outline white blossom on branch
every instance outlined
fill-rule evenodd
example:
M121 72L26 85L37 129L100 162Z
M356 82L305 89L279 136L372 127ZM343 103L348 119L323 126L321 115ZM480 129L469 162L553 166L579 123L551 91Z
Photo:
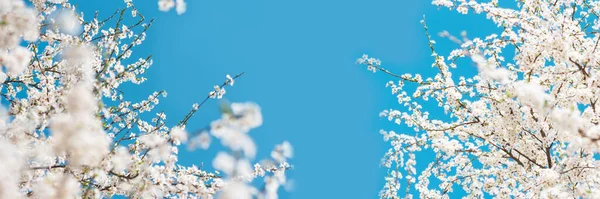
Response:
M407 132L381 130L385 140L392 145L381 161L388 170L384 186L380 193L380 198L413 198L416 192L419 198L446 198L457 189L462 189L468 198L481 198L489 196L504 198L594 198L600 195L600 185L597 180L600 176L599 160L600 144L600 111L597 104L600 91L600 81L599 18L600 2L593 0L520 0L507 7L500 7L497 1L433 0L433 5L448 8L462 14L482 14L503 30L481 38L468 39L465 32L462 40L452 36L446 31L439 34L460 45L446 57L437 53L435 41L430 36L425 20L422 21L433 59L432 66L438 73L427 78L415 73L399 75L383 68L379 60L366 55L358 59L358 63L365 65L369 71L382 71L394 79L385 85L390 87L394 96L398 99L399 107L382 111L380 116L406 128ZM454 67L477 69L478 74L474 76L458 76ZM418 155L434 154L432 162L418 162L423 166L416 167ZM457 65L460 58L470 58L472 65ZM431 112L444 113L433 118Z
M285 179L285 174L291 167L286 161L269 160L276 163L253 163L257 148L250 137L249 131L263 124L260 107L253 103L233 103L221 118L212 123L202 134L189 133L186 126L194 115L206 101L212 99L213 95L209 94L200 102L193 105L190 111L174 126L168 127L166 114L154 110L161 98L168 96L164 90L152 93L142 101L130 101L121 86L125 84L140 84L146 81L144 74L152 64L151 56L137 58L133 51L146 39L146 32L153 23L138 12L131 0L125 0L124 9L119 9L103 20L98 15L78 13L77 8L66 0L31 0L29 5L22 0L0 0L0 80L0 95L2 99L0 109L0 153L1 169L0 198L109 198L115 196L123 196L131 198L242 198L254 197L267 192L252 187L251 180L265 179L265 186L275 187L267 179L274 177ZM215 171L209 171L197 166L178 165L180 145L200 139L200 148L208 148L212 136L221 140L229 151L220 153L214 160L199 160L199 166L206 162L215 162ZM220 98L225 94L224 87L233 85L234 80L240 77L242 73L233 77L228 75L216 94ZM175 6L178 13L185 11L185 2L177 0ZM230 169L225 166L230 164L235 166ZM284 180L279 180L278 184L285 184ZM221 128L211 125L218 123Z

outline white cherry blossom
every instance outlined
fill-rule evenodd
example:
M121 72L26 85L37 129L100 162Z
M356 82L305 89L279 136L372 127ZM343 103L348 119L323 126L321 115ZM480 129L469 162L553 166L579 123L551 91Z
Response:
M378 59L364 55L357 61L373 72L380 71L394 78L386 84L398 100L397 106L381 112L380 116L404 127L405 131L381 130L384 140L392 144L381 162L388 170L384 186L380 193L380 198L449 198L451 193L461 189L465 194L465 198L482 198L490 196L500 198L596 198L600 192L600 185L596 180L600 175L600 133L600 114L598 106L598 98L600 91L600 51L597 47L600 39L598 32L600 2L595 0L523 0L502 5L497 1L433 0L432 5L447 8L462 14L474 13L484 15L501 29L483 38L468 38L464 32L461 40L444 31L439 35L457 43L457 48L446 57L437 53L436 43L429 34L425 19L422 21L433 59L432 65L437 73L429 77L422 77L417 74L397 74L384 68ZM459 67L479 71L476 76L462 76L453 69L459 64L457 60L468 58L473 62L475 67L466 64ZM433 155L432 162L417 162L422 155ZM430 117L430 112L445 113L440 116Z
M147 198L250 198L266 192L253 186L252 180L275 177L284 178L285 172L292 168L287 162L280 162L276 165L255 163L256 146L249 132L263 123L260 107L252 102L228 104L221 117L213 122L204 122L198 136L195 130L186 128L195 114L210 99L224 97L225 89L244 73L234 76L227 75L225 81L219 85L201 101L192 105L190 110L176 125L168 126L166 113L154 110L162 98L167 96L166 90L149 93L147 98L139 101L131 101L132 96L126 95L122 85L127 84L137 85L146 82L145 73L153 63L150 56L141 57L133 51L143 43L152 22L139 12L131 0L124 0L123 8L103 19L92 13L79 14L77 7L66 0L32 0L26 4L23 0L0 0L0 88L4 104L0 105L0 168L0 198L109 198L114 197ZM226 149L215 158L215 172L193 165L178 164L180 145L189 142L191 147L199 140L200 148L207 149L212 138L220 139ZM185 1L160 1L161 9L174 8L180 14L186 10ZM198 160L198 165L212 160ZM263 186L272 186L265 182Z

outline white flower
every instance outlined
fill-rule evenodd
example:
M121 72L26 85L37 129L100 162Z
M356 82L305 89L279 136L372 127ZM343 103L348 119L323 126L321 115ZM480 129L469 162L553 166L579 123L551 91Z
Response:
M140 136L138 139L140 143L144 145L148 148L149 152L147 153L150 158L154 162L164 161L168 160L171 155L172 151L171 152L172 147L171 146L167 144L167 138L166 140L163 136L153 133L152 134L148 134Z
M235 85L234 84L234 80L228 73L226 76L228 84L231 86Z
M550 186L554 185L558 183L560 179L560 174L554 170L552 169L539 169L540 175L539 181L537 183L541 185Z
M262 125L262 116L260 107L256 104L251 102L247 102L245 103L232 103L231 106L232 111L236 118L235 121L236 125L242 129L250 129L258 127Z
M211 125L211 132L213 136L220 139L223 145L228 147L232 150L237 151L243 151L246 156L252 158L256 155L256 147L254 142L246 132L243 132L236 128L227 124L222 120L214 121Z
M131 155L128 150L128 149L122 146L120 146L116 148L114 156L111 160L113 165L113 170L118 172L128 168L132 162Z
M55 142L54 147L57 152L65 152L69 154L69 164L78 165L94 165L99 163L108 152L108 148L111 140L102 128L101 123L95 115L96 100L92 97L91 89L87 89L86 85L78 85L69 92L67 100L67 114L58 115L54 118L51 125L52 135Z
M256 147L252 139L246 133L251 129L262 125L262 114L259 106L253 103L248 102L246 103L231 103L231 112L224 112L223 117L219 120L211 122L211 131L212 135L221 140L222 144L235 151L242 150L247 157L253 158L256 153Z
M277 191L280 185L278 180L274 177L268 176L265 179L265 199L276 199L278 198L277 193Z
M175 5L175 1L173 0L159 0L158 3L160 12L161 11L168 11L174 7Z
M4 83L6 81L7 77L6 73L0 71L0 83Z
M190 149L192 149L198 147L205 150L209 148L211 143L211 137L208 132L204 131L197 136L192 139L189 145Z
M81 30L81 23L78 16L74 11L69 9L65 9L65 10L60 11L56 17L54 26L58 28L63 32L67 34L74 35L79 34Z
M187 5L185 1L183 0L176 0L176 12L181 15L182 14L186 11Z
M20 179L21 168L24 162L22 151L7 140L0 137L0 160L3 164L0 164L0 176L2 179L0 182L0 198L18 198L21 196L19 187Z
M175 127L173 128L172 128L170 133L171 135L171 139L173 139L176 145L178 145L182 142L183 142L187 141L188 135L187 137L187 132L181 127Z
M2 28L0 28L0 50L13 48L19 45L22 39L29 41L33 41L37 40L40 32L38 19L35 10L28 8L22 0L2 0L0 3L0 15L2 18Z
M494 65L489 63L485 58L485 57L479 54L475 54L471 56L472 59L477 65L479 72L482 77L496 81L504 84L509 82L509 77L510 73L507 69L503 68L496 68Z
M288 141L284 141L282 144L278 145L277 144L275 148L271 153L271 157L278 162L285 162L287 158L292 158L293 156L293 150L291 145Z
M222 97L226 92L225 88L220 87L219 85L215 85L214 87L214 91L212 91L209 93L209 97L212 98L221 99Z
M32 57L32 55L30 51L26 48L19 46L17 46L8 53L0 54L0 64L4 65L7 69L7 73L11 76L17 76L21 74L25 70L26 70Z
M252 187L244 183L234 181L230 183L218 194L217 199L252 199L254 194L256 194L256 190Z
M241 159L237 161L236 164L235 176L239 176L246 177L250 176L253 172L253 168L250 163L247 159Z
M454 3L450 0L433 0L432 3L433 5L440 6L450 7L454 5Z
M517 97L519 101L526 105L530 106L538 110L544 110L544 107L548 106L549 103L552 99L552 97L548 95L545 91L543 87L538 84L531 82L525 83L527 82L520 82L515 85L515 89Z
M213 161L213 167L218 170L222 171L226 174L231 176L234 172L235 166L236 161L234 157L228 154L223 152L219 152Z
M40 195L43 195L44 197L53 198L68 197L66 198L76 197L80 192L80 185L78 181L71 175L60 173L55 174L53 173L49 173L42 178L33 185L33 191Z
M87 84L92 81L95 74L93 67L97 61L95 57L96 55L94 50L92 46L86 45L78 45L76 46L69 46L64 52L63 57L66 62L66 73L73 76L77 79L82 81Z

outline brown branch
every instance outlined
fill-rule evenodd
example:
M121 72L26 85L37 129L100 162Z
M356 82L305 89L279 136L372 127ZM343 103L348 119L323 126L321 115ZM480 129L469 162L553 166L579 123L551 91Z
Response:
M64 168L68 165L52 165L50 166L44 166L30 167L29 169L31 170L46 169L60 168Z
M584 75L584 80L587 77L591 76L586 72L584 67L578 63L576 62L571 58L569 58L569 61L576 65L581 73Z
M198 106L198 108L194 108L189 111L185 116L177 125L178 126L185 126L190 118L196 113L203 104L211 98L211 96L209 93ZM227 85L227 84L231 83L229 79L219 86L221 89ZM246 73L244 72L241 73L231 78L234 80L240 77Z

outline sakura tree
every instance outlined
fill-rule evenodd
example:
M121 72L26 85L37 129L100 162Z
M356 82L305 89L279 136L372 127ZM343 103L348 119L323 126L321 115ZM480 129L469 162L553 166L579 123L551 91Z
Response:
M234 81L242 75L227 76L223 84L216 85L199 104L190 105L190 111L174 126L167 126L165 113L153 111L161 97L166 97L166 91L153 92L145 101L130 102L120 86L126 84L141 84L147 80L143 76L152 63L151 57L136 57L132 51L144 41L152 22L138 12L131 0L126 0L120 9L105 19L99 19L96 13L78 13L76 8L65 0L31 0L29 4L21 0L0 0L0 93L2 97L0 111L0 198L106 198L118 195L134 198L277 198L278 188L286 183L285 171L292 167L286 161L292 157L292 147L287 141L275 147L270 158L255 164L256 147L248 133L263 123L260 107L252 102L226 104L222 109L222 116L202 129L187 131L186 125L207 100L225 95L225 87L234 85ZM228 150L219 153L211 162L216 171L208 171L201 167L178 165L178 151L182 143L189 142L188 148L208 148L213 138L218 139ZM177 13L185 11L185 2L176 0ZM161 5L172 1L159 0L160 10L169 10L173 5ZM251 183L256 178L264 179L264 183ZM253 184L264 184L256 189Z
M600 108L597 103L600 96L600 51L598 47L600 39L600 0L518 0L509 7L500 7L497 0L484 1L466 0L433 0L433 5L454 10L462 14L474 13L483 14L503 30L483 38L468 38L464 32L461 39L446 32L439 33L441 37L456 42L459 47L446 56L436 53L435 42L427 31L426 21L422 20L434 60L432 66L438 71L434 76L424 77L418 74L408 74L398 75L383 68L379 60L365 55L357 60L373 72L381 71L394 79L386 84L402 106L382 111L380 116L414 131L400 132L381 130L385 140L392 144L381 163L388 169L385 185L380 193L380 198L412 198L416 192L419 198L449 198L449 194L460 188L467 198L497 197L502 198L595 198L600 196L599 144L600 138ZM478 74L474 76L459 76L452 73L457 67L478 69ZM417 162L417 156L434 154L434 160L427 163ZM445 113L445 118L433 119L429 116L432 111ZM459 64L467 57L475 64Z

